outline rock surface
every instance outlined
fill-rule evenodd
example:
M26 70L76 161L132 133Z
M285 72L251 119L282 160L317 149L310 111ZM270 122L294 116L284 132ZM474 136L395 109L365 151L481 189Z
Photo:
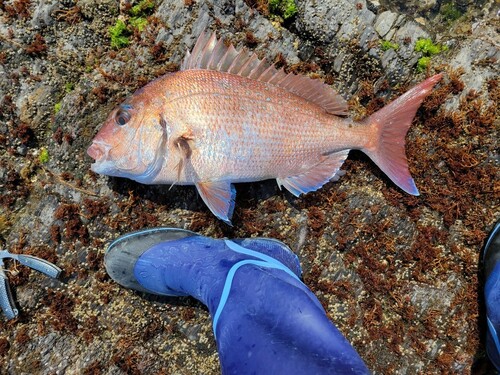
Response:
M479 252L486 234L499 217L498 122L498 6L490 1L480 7L460 3L464 13L458 21L443 21L443 15L432 13L442 2L418 2L421 18L393 4L402 2L297 0L297 15L287 22L269 13L265 2L216 0L198 1L156 1L153 8L142 11L148 23L142 31L130 29L128 46L112 50L108 30L119 18L129 25L131 4L126 1L31 1L15 0L0 2L0 245L13 251L33 254L55 262L66 272L60 281L51 280L11 263L6 265L21 315L14 321L0 320L0 373L168 374L217 374L220 368L207 310L191 298L169 299L140 295L118 287L106 274L101 260L107 243L127 231L159 225L179 227L218 237L270 236L284 241L300 256L306 284L315 292L329 315L375 373L402 374L451 372L465 374L492 371L484 352ZM417 38L430 38L448 46L448 50L432 58L428 73L446 72L443 82L420 109L408 136L407 154L421 197L410 197L399 191L366 157L353 151L345 165L345 177L297 200L278 190L273 181L239 185L233 228L216 220L190 187L145 186L126 180L98 176L89 171L91 161L85 151L98 128L114 105L150 80L178 68L186 50L192 48L200 32L210 28L239 47L247 47L288 70L325 80L348 98L353 117L367 116L426 76L414 68L421 54L414 51ZM40 157L45 148L49 161ZM394 45L385 49L384 40Z

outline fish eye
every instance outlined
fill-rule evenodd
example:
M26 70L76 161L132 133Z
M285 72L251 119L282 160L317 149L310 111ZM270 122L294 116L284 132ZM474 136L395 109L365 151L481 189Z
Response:
M128 123L131 117L130 113L125 109L122 109L122 108L116 113L115 118L115 123L120 126L123 126Z

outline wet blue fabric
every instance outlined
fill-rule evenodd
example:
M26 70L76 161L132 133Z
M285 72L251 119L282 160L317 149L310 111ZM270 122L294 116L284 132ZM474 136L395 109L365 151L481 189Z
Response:
M359 355L327 317L323 308L315 296L300 279L300 266L296 257L285 245L275 240L261 239L238 240L232 241L211 239L200 235L176 240L158 243L147 250L138 258L134 268L134 275L141 286L152 293L190 295L206 304L214 321L214 329L223 374L369 374L368 370Z
M485 298L487 310L487 323L488 327L487 342L487 352L490 359L498 371L500 371L500 262L497 262L497 264L487 280L485 287Z
M487 352L490 359L498 371L500 371L500 222L497 222L494 228L490 234L484 249L484 261L486 282L484 291L487 317L487 325L488 329L486 343Z

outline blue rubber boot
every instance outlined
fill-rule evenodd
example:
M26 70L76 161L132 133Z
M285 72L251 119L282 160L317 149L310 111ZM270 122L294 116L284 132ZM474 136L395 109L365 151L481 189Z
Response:
M486 345L488 356L498 371L500 372L500 220L495 225L489 236L486 244L484 248L484 252L483 256L485 272L485 299L487 315L487 327L488 325Z
M279 241L268 239L219 240L209 238L184 230L165 228L158 228L129 234L119 238L110 245L105 256L106 269L112 278L121 285L141 291L160 295L177 296L193 296L206 305L211 315L223 374L369 374L368 370L359 355L330 321L317 298L300 280L301 269L298 259L288 247Z

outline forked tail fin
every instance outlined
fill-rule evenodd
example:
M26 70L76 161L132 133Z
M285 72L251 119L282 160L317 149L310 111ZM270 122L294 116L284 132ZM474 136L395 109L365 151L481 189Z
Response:
M430 93L434 85L442 78L442 74L438 74L431 77L414 87L398 98L369 117L368 123L377 129L378 139L374 140L373 146L363 150L392 181L403 190L408 193L414 195L419 195L418 190L410 174L405 153L405 137L415 115L417 110L426 96Z

